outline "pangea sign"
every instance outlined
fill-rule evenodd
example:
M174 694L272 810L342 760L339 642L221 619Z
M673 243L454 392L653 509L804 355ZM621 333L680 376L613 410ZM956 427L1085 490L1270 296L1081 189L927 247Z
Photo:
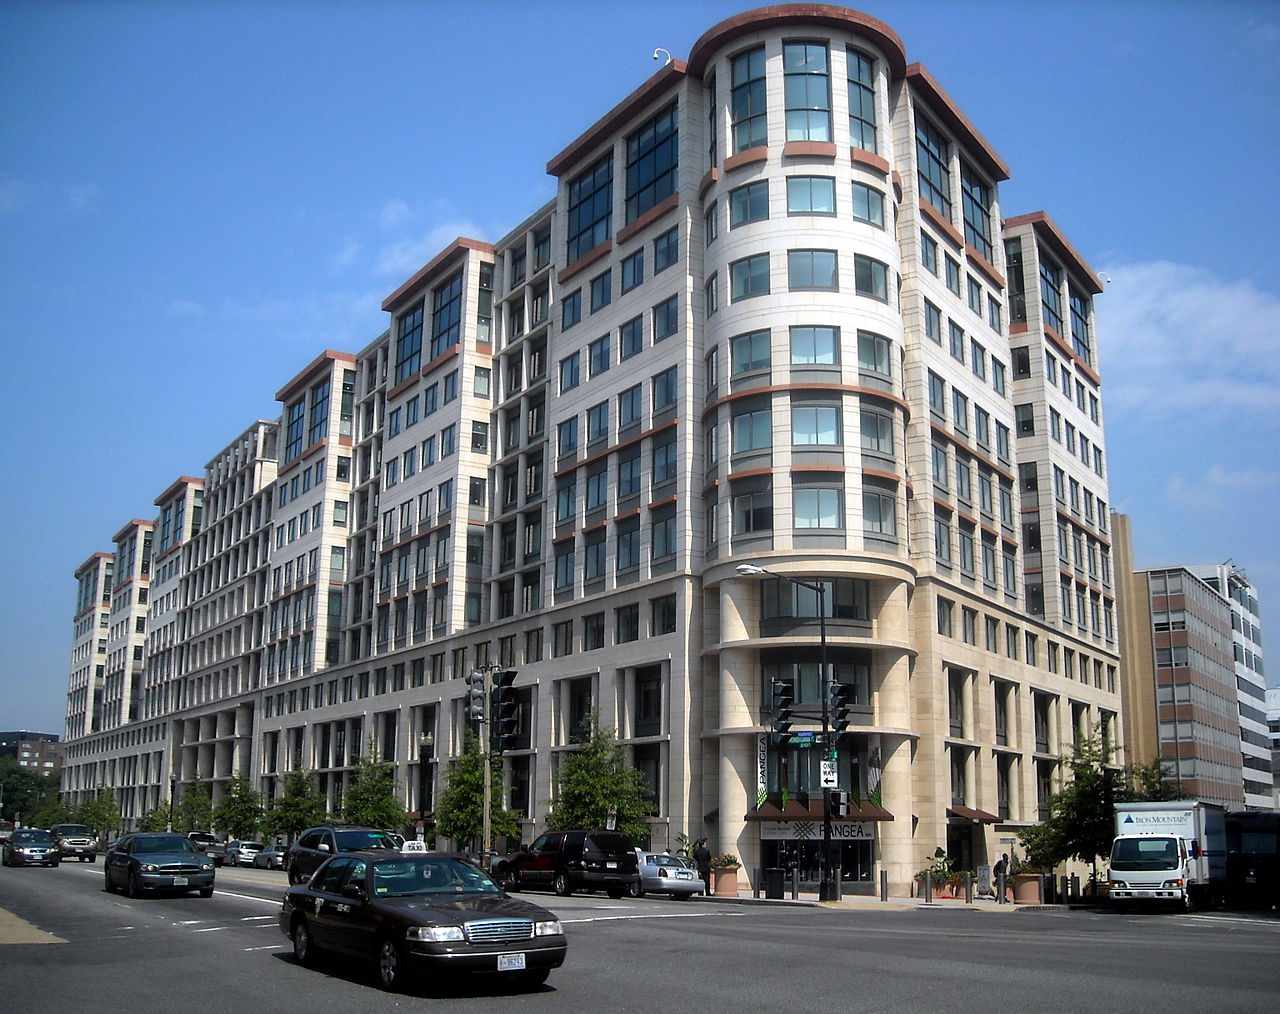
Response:
M760 823L760 837L762 841L775 840L822 840L823 825L821 820L795 820L793 821L766 821ZM837 841L872 841L874 837L874 824L870 822L842 822L832 821L832 840Z
M1127 834L1160 833L1174 835L1186 839L1194 839L1196 835L1193 811L1188 809L1161 811L1124 812L1118 816L1117 833L1122 835Z

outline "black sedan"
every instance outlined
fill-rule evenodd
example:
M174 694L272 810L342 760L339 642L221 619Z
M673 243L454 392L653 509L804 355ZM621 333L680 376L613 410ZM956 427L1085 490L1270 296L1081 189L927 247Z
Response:
M19 829L12 832L10 839L3 845L3 864L7 866L40 865L55 867L59 864L60 856L53 838L48 831L32 829Z
M212 859L198 849L185 837L170 833L134 833L117 840L107 852L104 859L105 889L109 894L121 887L129 897L139 897L145 892L164 890L187 892L198 890L202 898L213 896L215 871Z
M388 856L384 850L339 855L327 861L308 883L288 888L279 916L280 929L291 938L296 959L310 966L321 951L335 952L374 963L379 984L385 989L396 990L417 970L506 973L528 985L540 985L565 959L566 942L560 922L545 908L509 897L483 872L455 857L431 853Z

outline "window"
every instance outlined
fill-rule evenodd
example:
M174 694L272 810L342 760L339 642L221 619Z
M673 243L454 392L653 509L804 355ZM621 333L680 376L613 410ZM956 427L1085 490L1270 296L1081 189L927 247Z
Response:
M326 437L328 433L330 398L330 381L326 379L312 387L310 398L311 402L310 419L307 440L308 445L312 445Z
M972 578L975 572L975 558L974 531L973 527L961 524L959 530L960 565L962 573Z
M792 176L787 178L787 214L835 215L835 182L833 178L816 176Z
M708 247L713 244L718 236L718 200L712 202L704 214L704 246Z
M624 429L629 426L640 422L642 410L641 385L635 385L620 394L618 398L619 430Z
M612 192L612 154L605 156L569 184L567 222L567 263L572 264L592 249L609 239L611 234Z
M440 454L441 458L447 457L454 453L456 446L456 424L450 424L441 430L440 439Z
M611 302L612 285L611 280L611 270L607 270L593 279L590 284L590 312L594 313L606 306Z
M968 433L968 398L957 388L952 389L952 410L954 426L957 431L964 433Z
M960 270L958 262L949 256L945 256L946 276L946 283L947 287L952 293L958 297L961 293L960 280Z
M948 517L935 513L934 521L935 553L939 563L950 566L951 560L950 535L951 531Z
M983 291L981 285L976 278L971 275L967 276L967 284L968 304L970 309L980 317L982 313L982 295Z
M1061 297L1061 269L1047 260L1042 252L1040 259L1040 282L1042 301L1042 307L1046 323L1061 335L1063 328Z
M952 619L953 603L938 595L936 602L937 632L941 635L950 637L952 633Z
M839 408L835 406L806 406L792 405L792 434L794 446L838 446L842 439Z
M473 421L472 427L471 448L472 451L483 453L488 451L489 423L481 421ZM406 457L410 452L406 452Z
M421 445L420 461L423 468L435 463L436 459L436 449L435 442L436 438L433 436L425 439Z
M916 122L918 177L921 195L947 220L951 220L950 180L948 146L940 133L922 116L917 113Z
M877 152L876 136L875 67L873 59L861 51L849 48L846 55L850 145L871 152Z
M557 522L572 520L576 514L576 480L572 477L557 482L557 513L556 518Z
M654 239L653 246L654 276L677 262L679 258L679 227L673 227Z
M1069 287L1069 293L1071 324L1071 335L1075 352L1085 362L1091 362L1091 354L1089 328L1088 322L1090 306L1088 298L1073 287Z
M977 439L980 446L987 447L990 443L990 416L988 412L980 407L975 405L974 415L975 423L975 431Z
M884 218L884 197L881 191L862 183L853 182L853 216L855 220L864 222L883 229L885 225Z
M838 291L838 268L836 250L788 250L788 281L790 290L815 290Z
M621 264L621 294L627 292L643 283L644 279L644 249L642 246L639 250L625 258Z
M605 401L591 407L587 412L587 440L589 445L598 440L608 439L609 431L609 403Z
M769 253L762 253L739 260L730 264L731 288L731 302L736 302L740 300L770 293L769 264Z
M890 457L894 455L893 421L889 416L876 410L863 407L860 411L861 446L863 450Z
M772 527L772 493L767 491L748 494L733 497L733 531L735 535L749 534L757 532L770 531Z
M946 449L941 445L934 443L931 447L932 474L934 483L943 490L948 489L948 459Z
M792 326L790 332L792 365L834 365L838 363L839 328L827 326Z
M639 640L639 622L638 603L615 608L615 643L625 643Z
M621 573L636 569L639 565L640 522L638 517L634 517L624 522L620 522L617 527L617 572Z
M556 589L568 589L573 587L575 571L575 544L571 538L561 543L556 544L554 558L554 577Z
M997 457L1003 462L1008 463L1010 459L1010 429L1002 423L996 422L996 441Z
M884 302L888 302L887 287L888 269L886 264L861 254L855 254L854 262L855 274L855 289L857 294L871 297Z
M678 368L674 366L652 377L653 395L653 410L655 414L667 408L675 405L678 399L677 383L678 379Z
M606 334L588 345L588 355L589 377L594 378L608 371L611 363L610 356L610 336Z
M945 383L941 377L932 371L929 371L929 398L931 411L944 419L946 414L945 391Z
M423 323L423 303L418 305L400 317L397 324L396 360L394 376L397 384L418 372L420 365Z
M577 416L567 419L558 424L558 454L562 456L575 453L578 445L578 435Z
M651 526L651 559L658 560L675 555L678 545L675 511L674 505L654 511Z
M604 579L605 574L606 552L606 530L602 528L587 535L585 542L584 580L588 582Z
M643 316L638 316L623 324L619 329L620 361L624 361L642 350L643 346Z
M863 495L863 528L864 534L884 539L896 539L896 500L892 494L864 488Z
M920 234L921 246L921 260L925 269L936 276L938 275L938 244L929 234L921 230Z
M735 153L767 143L766 91L765 70L765 50L763 46L735 56L732 62L731 121Z
M655 344L660 341L676 333L679 327L679 297L677 293L653 307L653 334Z
M993 249L991 235L990 213L992 190L965 161L961 161L962 206L965 238L988 262L993 262Z
M677 477L676 442L673 437L660 443L655 443L652 450L652 482L654 487L669 482L674 482Z
M431 384L426 390L423 395L423 416L432 414L437 410L438 394L438 388L436 384Z
M626 197L626 220L629 224L674 193L678 160L677 107L674 103L644 124L627 138Z
M577 387L580 380L580 370L579 363L580 353L576 352L561 360L559 366L559 391L563 394Z
M651 600L651 636L658 636L675 632L677 620L676 596L672 594Z
M759 180L734 189L730 193L730 228L733 229L752 222L767 220L769 216L768 180Z
M963 364L965 361L965 342L963 329L953 321L949 321L949 341L950 353L954 359Z
M926 299L924 303L924 319L925 335L940 345L942 341L942 316L939 308Z
M997 394L1003 397L1006 395L1006 368L1004 364L992 356L991 363L991 369L992 385Z
M976 377L985 381L986 377L986 355L984 347L976 341L971 339L970 344L970 354L971 352L970 364L972 371Z
M460 331L463 273L460 269L449 279L433 291L432 333L429 357L433 360L459 342Z
M561 330L566 331L581 320L581 291L579 288L562 299L562 319Z
M718 293L718 274L713 272L706 281L704 288L705 318L709 318L715 314L718 309L719 296Z
M769 369L771 363L770 332L766 329L736 336L730 339L731 359L732 372L734 376L753 371Z
M834 488L799 487L793 491L794 528L799 529L823 529L834 530L844 528L841 510L841 490Z
M827 142L831 140L831 129L828 54L825 45L818 43L784 43L783 51L785 111L787 140Z
M305 398L300 398L288 407L286 414L286 432L285 461L289 461L297 457L303 449L305 408Z
M766 408L761 410L741 412L734 416L732 422L732 433L733 453L738 454L771 448L771 411Z

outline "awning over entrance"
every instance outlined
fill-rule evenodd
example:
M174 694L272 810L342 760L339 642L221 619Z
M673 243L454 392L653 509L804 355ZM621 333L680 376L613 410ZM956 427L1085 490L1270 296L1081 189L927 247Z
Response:
M752 821L823 820L822 800L810 800L807 804L793 799L781 807L769 802L762 803L756 810L746 814L743 820ZM869 801L856 802L850 799L848 806L848 815L837 819L843 821L863 822L872 821L891 821L895 818L888 810Z
M986 824L1000 823L1001 818L988 812L963 806L953 806L948 808L947 813L948 817L960 820Z

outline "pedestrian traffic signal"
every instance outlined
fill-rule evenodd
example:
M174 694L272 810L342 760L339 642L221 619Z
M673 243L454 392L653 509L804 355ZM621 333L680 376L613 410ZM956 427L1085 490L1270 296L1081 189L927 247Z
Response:
M517 674L515 670L499 670L494 676L491 700L491 712L493 735L493 748L495 753L501 754L510 749L514 748L518 725L518 705L516 692L513 685Z
M773 724L775 732L783 736L789 732L794 721L795 698L794 685L791 681L774 678L771 681L773 700L774 719Z
M842 790L828 790L828 796L829 814L833 817L849 817L849 792Z
M466 679L469 687L467 698L467 716L470 721L482 723L485 718L485 676L484 672L477 670L471 672Z
M837 734L846 732L849 727L855 686L851 684L838 682L833 680L830 685L830 723L832 728Z

